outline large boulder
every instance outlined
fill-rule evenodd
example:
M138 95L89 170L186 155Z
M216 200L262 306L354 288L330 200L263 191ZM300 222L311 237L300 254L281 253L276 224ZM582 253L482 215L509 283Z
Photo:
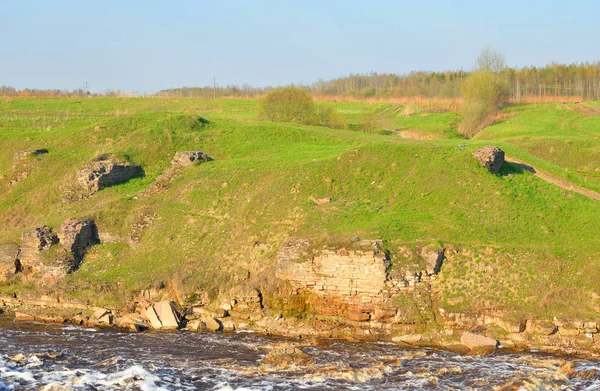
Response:
M199 151L181 151L176 153L172 161L172 167L179 167L188 166L197 163L203 162L212 161L213 159L204 153Z
M150 324L153 329L161 329L162 327L162 323L158 317L158 316L154 307L155 306L149 306L146 310L145 314Z
M94 321L98 323L98 324L102 324L111 325L113 322L114 317L111 311L111 310L106 309L102 308L98 308L94 313L92 317Z
M95 244L99 243L98 231L95 222L91 220L83 220L71 218L63 222L58 232L58 238L64 249L70 252L73 256L75 260L75 269L79 266L88 248Z
M91 162L82 169L77 172L77 180L88 192L93 193L106 187L126 182L134 178L142 176L144 173L141 167L127 163L122 163L109 159Z
M467 347L472 350L491 350L495 349L498 345L498 341L492 338L481 335L468 332L464 332L461 336L461 343Z
M219 319L210 317L204 317L202 320L208 330L213 331L221 331L225 328L223 324Z
M153 329L178 329L181 325L182 320L181 317L171 302L166 300L154 304L146 309L146 316Z
M500 170L505 160L505 156L504 151L497 147L493 146L485 146L478 149L472 153L472 156L478 161L481 166L486 168L489 172L493 174L497 174Z
M144 331L148 329L148 325L144 321L137 313L130 313L114 319L114 323L117 327L135 332L139 332Z

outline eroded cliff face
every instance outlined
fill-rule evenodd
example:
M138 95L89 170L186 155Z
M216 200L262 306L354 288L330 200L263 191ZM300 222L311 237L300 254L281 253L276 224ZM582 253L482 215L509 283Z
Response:
M422 261L420 266L408 264L400 268L390 260L377 241L365 243L360 249L323 249L311 252L307 250L309 243L304 240L295 240L283 247L278 256L276 277L292 286L289 302L304 305L304 309L311 319L332 321L340 327L350 327L354 337L363 335L405 343L431 343L441 345L452 345L463 333L475 330L507 347L537 347L553 352L593 351L599 347L597 321L593 320L528 319L515 317L511 314L496 309L466 313L448 311L437 304L441 300L438 277L445 258L445 251L436 251L426 248L404 250L417 255Z
M426 270L404 273L389 273L391 262L385 252L380 249L377 241L362 243L362 249L324 249L304 261L298 258L298 243L294 242L279 253L276 277L292 285L294 293L304 298L307 309L317 315L332 317L339 321L375 329L391 329L392 325L417 324L424 326L434 319L432 302L429 296L433 274L428 274Z

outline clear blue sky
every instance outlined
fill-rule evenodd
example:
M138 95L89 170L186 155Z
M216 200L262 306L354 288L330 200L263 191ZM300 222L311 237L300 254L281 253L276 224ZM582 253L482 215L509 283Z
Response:
M509 65L542 65L552 62L576 62L600 60L599 22L600 4L599 0L561 1L452 1L264 0L160 1L108 0L100 1L86 0L60 1L0 0L0 83L18 88L69 89L82 87L87 80L92 93L116 88L124 91L151 92L170 87L210 85L214 74L219 85L248 83L255 86L307 83L354 73L383 72L407 73L414 70L470 69L481 48L491 46L503 52Z

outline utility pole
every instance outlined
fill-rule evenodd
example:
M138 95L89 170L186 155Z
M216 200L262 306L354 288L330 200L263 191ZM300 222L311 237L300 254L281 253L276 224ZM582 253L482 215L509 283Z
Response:
M216 76L213 76L213 99L216 99Z
M85 86L85 95L87 98L88 94L88 83L86 79Z

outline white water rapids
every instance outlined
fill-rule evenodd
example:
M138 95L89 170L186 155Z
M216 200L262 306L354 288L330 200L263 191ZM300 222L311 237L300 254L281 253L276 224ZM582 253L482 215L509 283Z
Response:
M336 340L324 341L314 344L297 341L295 346L311 358L310 365L281 368L266 368L258 365L271 346L287 342L283 339L244 333L193 333L185 332L136 334L104 330L85 329L65 326L17 324L11 322L0 324L0 391L32 390L47 391L70 390L138 390L142 391L185 390L235 391L254 390L536 390L600 390L600 361L557 357L530 352L517 354L499 352L484 356L465 355L430 349L407 350L390 343L352 343ZM565 361L573 361L575 371L567 374L561 367Z

